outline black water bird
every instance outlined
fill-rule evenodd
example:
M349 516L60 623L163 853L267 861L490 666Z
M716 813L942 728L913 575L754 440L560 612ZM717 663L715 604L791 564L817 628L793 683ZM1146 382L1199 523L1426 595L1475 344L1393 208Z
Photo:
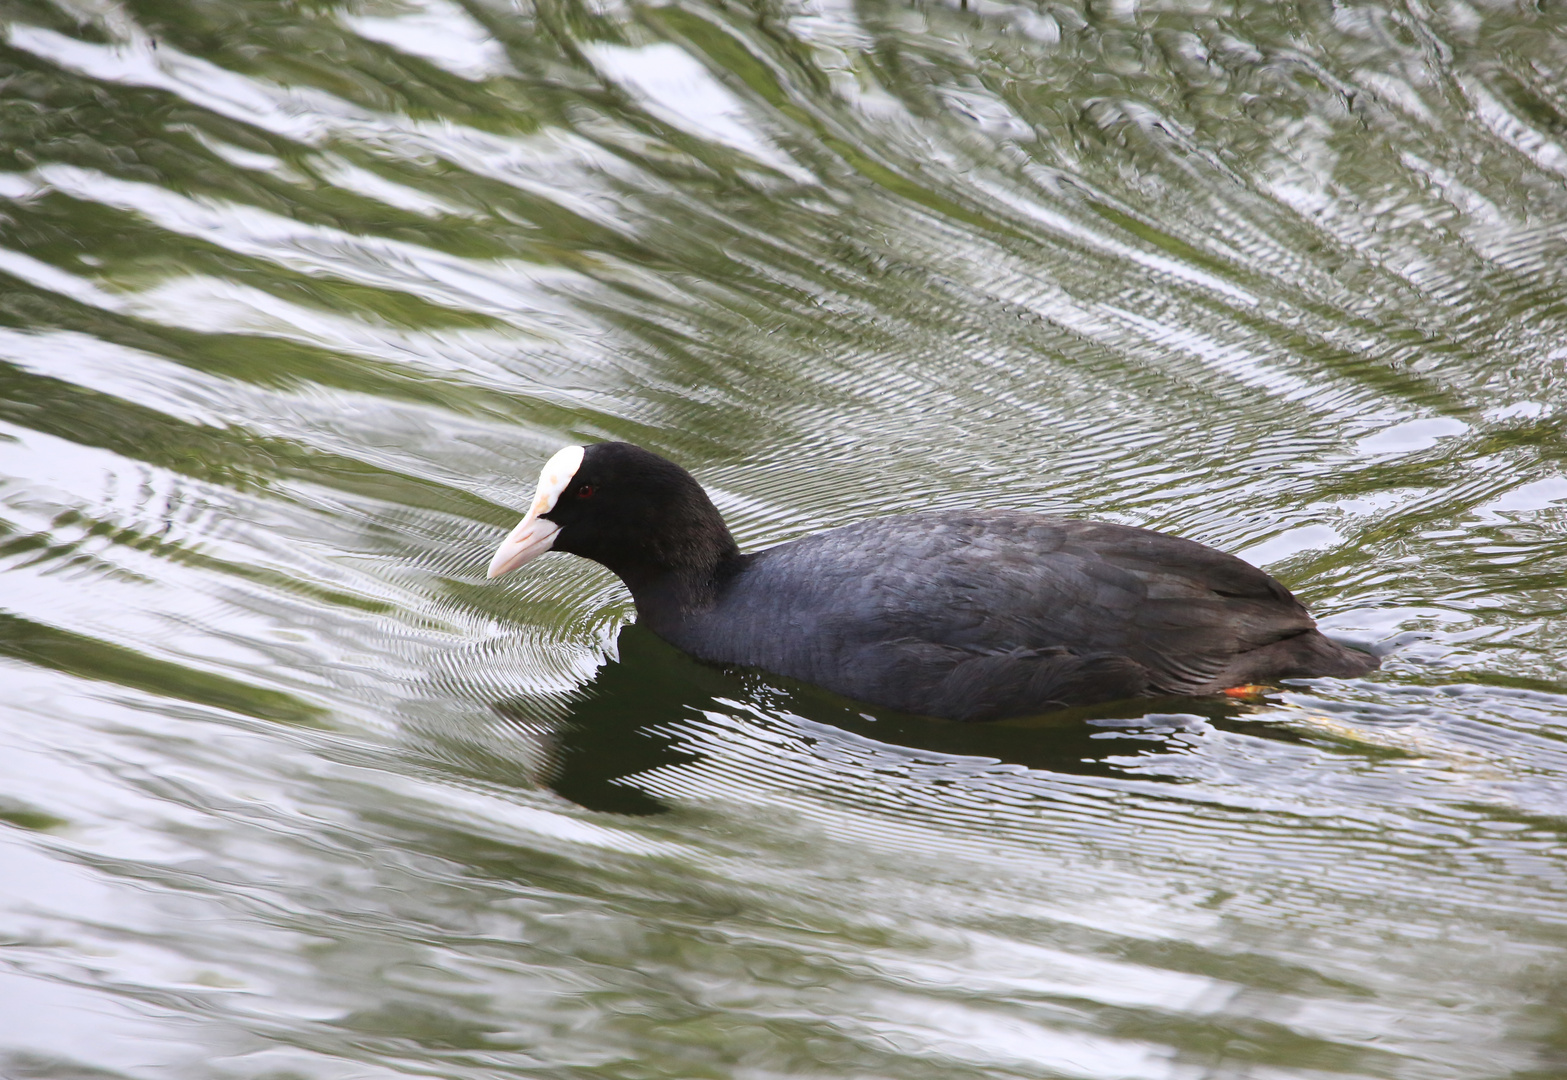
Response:
M1294 677L1356 677L1378 667L1378 659L1322 636L1304 606L1277 580L1240 559L1192 541L1140 528L1001 510L937 511L862 521L748 554L741 552L702 486L680 466L631 444L611 442L563 448L545 465L531 509L497 551L487 573L493 579L552 549L602 563L628 585L641 623L680 649L707 662L753 667L813 683L860 702L956 720L987 720L1134 697L1207 694Z

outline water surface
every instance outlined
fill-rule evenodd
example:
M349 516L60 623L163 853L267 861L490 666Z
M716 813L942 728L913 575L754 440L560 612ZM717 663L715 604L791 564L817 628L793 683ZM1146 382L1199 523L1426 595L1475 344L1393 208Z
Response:
M1091 1078L1556 1077L1567 1061L1567 17L1559 5L868 0L25 2L0 5L0 1024L0 1075L54 1078ZM1330 633L1385 654L1371 678L1288 685L1258 704L1185 700L969 727L877 712L774 677L698 666L637 627L618 582L565 555L488 584L483 567L558 445L605 437L637 441L692 468L750 548L887 512L986 505L1089 516L1176 531L1262 564L1307 600Z

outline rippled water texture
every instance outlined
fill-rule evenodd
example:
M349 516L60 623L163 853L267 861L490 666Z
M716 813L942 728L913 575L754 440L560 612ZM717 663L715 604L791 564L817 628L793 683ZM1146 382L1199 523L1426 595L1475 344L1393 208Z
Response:
M1563 5L849 0L366 0L5 1L0 42L0 1076L292 1080L367 1078L1529 1078L1567 1077L1567 12ZM1186 701L972 727L869 712L787 681L697 666L634 625L622 587L591 564L555 554L495 584L482 571L559 444L629 438L689 465L750 547L893 511L979 505L1054 511L1171 529L1261 563L1308 600L1333 634L1387 654L1372 678L1289 686L1256 705Z

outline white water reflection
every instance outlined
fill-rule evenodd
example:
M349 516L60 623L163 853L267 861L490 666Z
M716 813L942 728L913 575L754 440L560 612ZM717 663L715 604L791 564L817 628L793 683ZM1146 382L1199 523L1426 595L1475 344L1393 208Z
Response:
M1432 448L1442 439L1463 435L1471 429L1469 425L1453 417L1433 417L1405 421L1385 428L1358 441L1355 449L1366 454L1394 454L1411 453Z
M342 22L358 35L428 61L463 78L476 80L517 74L508 61L503 46L457 4L442 0L399 0L395 3L362 5L358 13L342 15Z
M660 43L633 48L605 43L582 43L582 51L605 77L628 88L654 116L703 138L723 143L806 184L815 179L759 132L759 125L747 116L744 105L688 53L674 44Z

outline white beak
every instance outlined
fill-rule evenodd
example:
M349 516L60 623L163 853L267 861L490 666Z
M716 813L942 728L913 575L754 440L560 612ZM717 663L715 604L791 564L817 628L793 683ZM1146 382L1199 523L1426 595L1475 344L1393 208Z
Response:
M585 451L582 446L568 446L557 452L546 464L541 473L534 500L528 512L498 548L488 568L487 577L492 579L516 569L551 549L560 528L556 523L540 517L553 509L560 496L571 482L581 464Z
M541 518L530 512L507 537L497 550L488 568L487 577L491 579L517 569L550 549L559 530L559 526L554 522Z

